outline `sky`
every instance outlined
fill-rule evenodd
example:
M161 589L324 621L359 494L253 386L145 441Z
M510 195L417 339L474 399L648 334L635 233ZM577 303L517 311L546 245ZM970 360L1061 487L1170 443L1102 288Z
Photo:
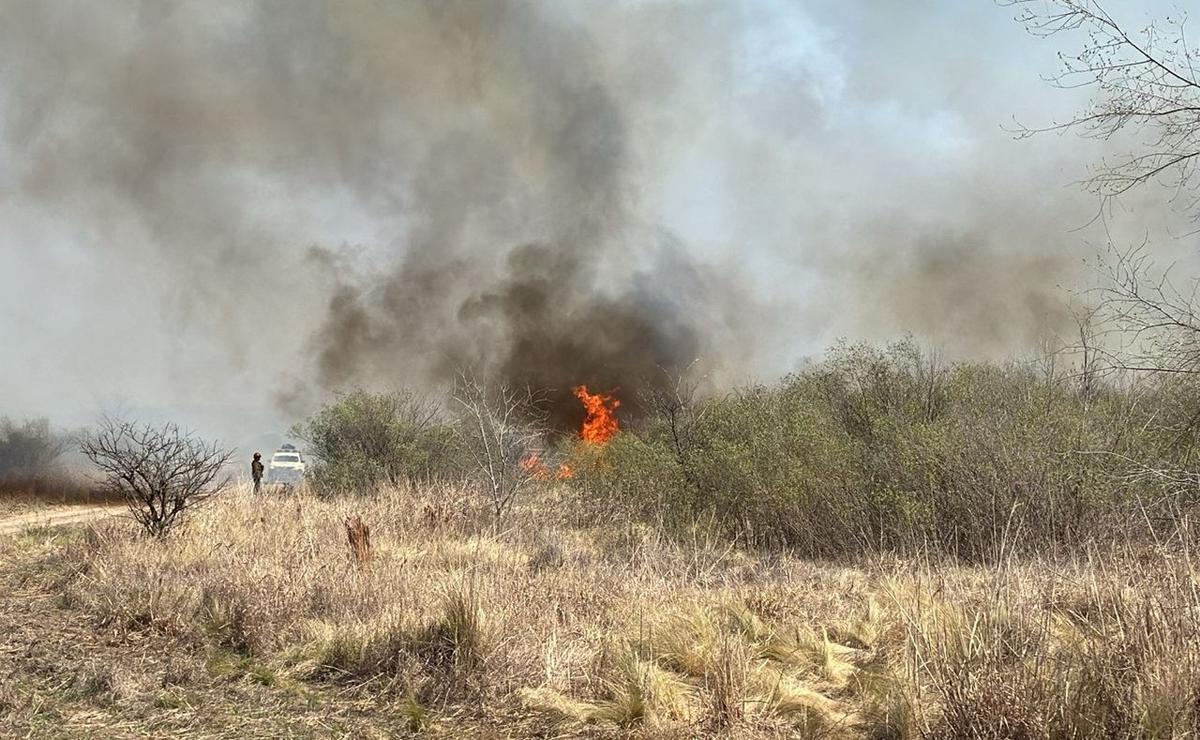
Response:
M1079 37L1034 38L991 0L852 0L412 2L181 2L0 0L0 414L78 427L108 412L172 421L241 446L268 444L332 394L353 387L436 389L464 364L516 381L632 386L655 368L699 368L717 386L779 376L841 339L885 342L909 334L953 357L1013 358L1072 328L1071 314L1097 279L1091 261L1110 237L1120 244L1149 239L1162 260L1189 259L1188 220L1151 187L1123 199L1095 220L1100 203L1078 184L1101 157L1122 145L1053 134L1018 140L1011 128L1063 120L1086 104L1087 90L1059 90L1042 79L1058 70L1057 52L1077 50ZM1104 6L1133 28L1176 9L1176 3L1109 0Z

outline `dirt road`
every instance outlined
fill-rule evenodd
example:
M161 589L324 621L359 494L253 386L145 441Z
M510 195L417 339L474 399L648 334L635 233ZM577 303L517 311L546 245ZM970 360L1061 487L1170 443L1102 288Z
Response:
M119 514L125 509L118 505L104 505L102 506L64 506L47 508L8 517L0 518L0 536L15 534L29 528L53 526L81 523Z

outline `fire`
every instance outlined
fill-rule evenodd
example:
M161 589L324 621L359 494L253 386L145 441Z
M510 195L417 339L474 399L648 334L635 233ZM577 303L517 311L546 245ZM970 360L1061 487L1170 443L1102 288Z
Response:
M580 399L586 410L586 416L579 434L584 442L599 446L606 444L620 430L614 412L620 405L620 401L611 395L602 393L594 394L590 393L584 384L573 388L574 394ZM552 469L542 458L542 450L531 450L520 461L521 468L534 480L543 481L548 480L552 477L558 480L567 480L575 477L576 473L570 464L563 462Z
M611 395L601 393L595 394L589 393L586 385L579 385L572 390L583 404L586 410L586 416L581 429L581 438L586 442L599 445L605 445L618 432L619 428L614 412L620 405L620 401Z
M541 460L537 452L531 452L522 459L520 464L523 470L530 473L534 479L541 480L545 478L547 474L547 470L545 465Z
M520 464L523 470L530 473L532 478L536 480L547 480L550 476L550 470L546 464L542 461L540 455L536 452L531 452L521 460ZM555 476L558 480L564 480L574 477L574 472L570 466L564 463L558 466Z

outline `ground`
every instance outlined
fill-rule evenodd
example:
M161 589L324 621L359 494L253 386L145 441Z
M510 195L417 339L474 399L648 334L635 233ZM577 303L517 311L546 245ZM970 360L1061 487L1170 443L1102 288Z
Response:
M17 509L6 516L0 517L0 536L18 534L26 530L84 523L108 516L118 515L123 510L116 506L70 506L66 507L37 507L26 509Z
M218 738L333 737L380 738L410 735L504 737L518 726L501 720L445 716L438 722L427 721L397 692L377 690L379 681L354 681L314 684L296 682L242 655L148 630L132 630L100 625L63 599L59 556L64 548L87 536L86 523L121 514L115 507L12 506L0 521L0 737L77 738Z
M276 682L271 673L237 656L204 649L157 633L106 629L84 618L56 596L48 562L66 542L85 536L78 523L112 511L83 508L32 511L0 520L0 666L0 736L141 738L150 737L236 738L255 737L384 737L406 733L410 719L404 711L373 700L363 686L312 687ZM28 522L50 520L55 526L29 528Z
M1158 547L1121 544L1076 555L981 564L874 555L843 562L814 562L783 551L743 550L699 531L682 542L637 522L577 520L566 489L514 513L508 527L496 527L471 507L466 491L388 490L371 497L257 496L237 490L197 512L184 529L161 541L142 536L134 523L102 509L55 513L0 536L0 737L457 737L820 738L1195 737L1200 721L1193 687L1200 684L1200 570L1185 532ZM347 543L347 523L360 519L370 527L370 546L359 552Z

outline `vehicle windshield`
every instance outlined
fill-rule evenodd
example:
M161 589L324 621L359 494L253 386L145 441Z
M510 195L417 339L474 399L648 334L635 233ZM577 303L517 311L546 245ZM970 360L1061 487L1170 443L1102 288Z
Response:
M300 462L300 458L298 454L276 454L273 458L273 462L298 463Z

